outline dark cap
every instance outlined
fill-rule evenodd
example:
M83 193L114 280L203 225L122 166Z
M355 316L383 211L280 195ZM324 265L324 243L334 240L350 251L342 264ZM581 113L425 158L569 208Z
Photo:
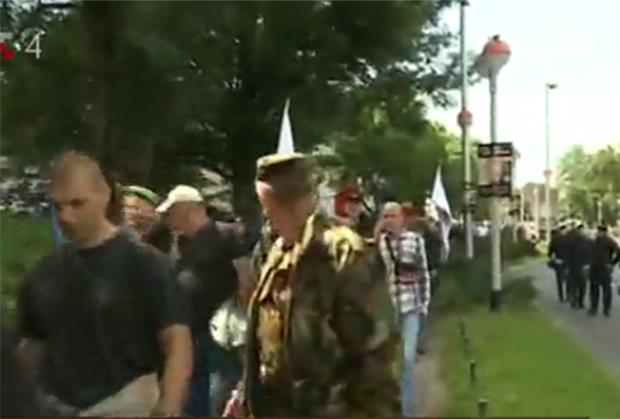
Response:
M304 154L297 153L291 154L272 154L261 157L257 160L256 167L256 180L261 181L267 181L271 177L278 174L297 172L301 171L306 173L309 177L310 172L307 158Z
M597 228L598 231L601 232L607 232L608 230L608 226L605 224L599 224Z

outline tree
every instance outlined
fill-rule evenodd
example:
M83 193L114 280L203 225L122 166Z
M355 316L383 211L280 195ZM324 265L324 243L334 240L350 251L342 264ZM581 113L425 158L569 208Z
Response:
M41 60L21 54L7 66L2 88L4 150L31 160L43 161L64 147L78 147L91 151L120 173L122 180L163 185L179 180L179 171L195 164L216 170L233 181L237 206L251 199L249 191L256 157L275 150L281 110L287 97L292 99L291 113L297 145L304 151L329 139L337 129L349 135L357 131L360 112L376 107L389 111L390 121L397 129L384 132L397 143L405 136L425 134L420 98L425 94L440 104L447 104L445 91L456 82L454 62L449 52L452 36L439 25L439 12L449 5L449 1L315 2L185 2L118 2L89 1L76 4L76 9L47 21ZM417 150L439 154L439 149L423 140Z
M584 218L589 221L597 220L598 207L600 204L604 222L615 223L620 209L620 146L610 146L593 153L587 153L582 146L575 146L566 153L560 160L560 187L564 196L564 205L568 207L570 213Z

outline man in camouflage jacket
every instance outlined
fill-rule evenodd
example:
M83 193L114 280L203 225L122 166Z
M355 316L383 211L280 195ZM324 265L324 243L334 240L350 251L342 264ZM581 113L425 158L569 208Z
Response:
M386 282L373 268L374 262L360 237L347 227L331 227L315 213L312 181L308 164L304 155L271 155L258 160L257 167L257 193L266 214L279 236L273 245L262 268L259 283L250 304L245 373L242 389L243 415L255 416L398 416L400 410L398 364L400 357L398 331Z

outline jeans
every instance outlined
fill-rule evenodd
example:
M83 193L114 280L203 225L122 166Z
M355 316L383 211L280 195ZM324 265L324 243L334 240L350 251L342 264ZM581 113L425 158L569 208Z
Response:
M190 417L206 417L210 415L210 375L209 350L214 343L208 331L195 335L194 340L194 368L190 383L188 398L185 405L184 411L184 415Z
M413 375L417 352L417 346L420 330L422 315L423 314L412 312L401 315L401 334L403 350L403 360L401 382L401 415L404 417L413 417L415 412L415 394L414 377Z
M211 411L210 416L216 417L221 416L226 403L229 399L232 391L241 379L242 373L241 363L236 352L227 350L216 344L211 347L209 356L212 366L210 374L210 407Z

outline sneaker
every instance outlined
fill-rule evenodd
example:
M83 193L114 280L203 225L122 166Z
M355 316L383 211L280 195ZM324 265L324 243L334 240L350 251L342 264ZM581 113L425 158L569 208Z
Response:
M587 314L592 317L596 316L597 314L597 310L591 309L589 310L588 310Z
M610 317L610 310L604 310L604 316L608 318Z

